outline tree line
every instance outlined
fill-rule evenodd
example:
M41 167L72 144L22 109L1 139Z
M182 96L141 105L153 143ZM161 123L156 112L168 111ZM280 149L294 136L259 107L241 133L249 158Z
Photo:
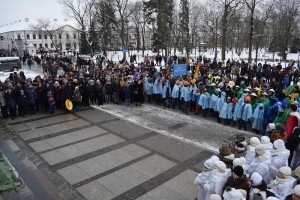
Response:
M128 31L135 31L137 49L141 50L144 56L146 34L151 33L152 49L164 55L170 55L172 49L183 52L187 55L191 54L192 49L199 49L200 43L206 43L207 48L221 49L221 55L220 59L224 60L226 51L234 49L238 55L244 48L248 49L250 62L256 57L251 53L261 48L265 48L272 52L280 52L283 59L286 59L287 51L294 52L298 52L300 47L300 0L294 0L179 0L78 0L59 0L67 16L76 20L79 26L80 32L80 52L86 54L95 53L98 49L104 54L106 54L110 45L111 40L119 40L122 47L128 47ZM127 55L124 51L124 59Z

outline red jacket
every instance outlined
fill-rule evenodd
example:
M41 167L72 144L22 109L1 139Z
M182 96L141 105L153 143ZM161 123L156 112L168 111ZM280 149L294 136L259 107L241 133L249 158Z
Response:
M285 128L286 134L286 138L288 138L292 133L294 128L297 127L298 127L298 122L300 118L300 116L298 112L291 112L287 120L286 125L286 130Z

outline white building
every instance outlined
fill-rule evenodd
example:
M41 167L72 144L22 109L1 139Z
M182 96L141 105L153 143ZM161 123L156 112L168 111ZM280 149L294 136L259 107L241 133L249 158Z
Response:
M27 22L19 20L12 23L0 26L0 49L9 51L13 50L18 51L18 55L23 55L25 49L29 46L31 51L30 54L36 54L35 50L41 48L45 48L49 50L69 50L78 51L79 47L79 31L71 25L67 24L60 26L56 26L59 28L51 28L51 30L45 31L46 30L41 31L33 30L31 24Z

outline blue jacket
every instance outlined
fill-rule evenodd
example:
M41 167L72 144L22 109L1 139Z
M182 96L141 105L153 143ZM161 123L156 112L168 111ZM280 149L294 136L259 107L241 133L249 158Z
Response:
M34 87L28 87L26 88L25 89L25 93L27 97L29 105L30 104L35 104L36 102L37 96L36 91Z

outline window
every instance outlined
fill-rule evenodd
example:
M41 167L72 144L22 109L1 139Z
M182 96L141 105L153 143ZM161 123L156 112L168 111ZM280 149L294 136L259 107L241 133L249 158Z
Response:
M35 49L37 45L35 43L34 45Z
M47 35L44 35L44 39L47 39Z
M42 48L42 44L39 44L39 47Z
M40 35L38 35L39 39L42 39L42 36Z
M73 38L76 39L76 34L75 35L74 33Z
M46 42L45 47L46 48L48 48L48 44Z
M74 44L74 49L78 48L77 47L77 44L75 42Z
M53 36L51 34L50 37L51 41L53 38Z
M17 36L18 40L21 40L21 35L18 34Z
M66 39L69 39L69 34L66 34Z
M33 35L33 39L36 39L36 35L34 33Z
M27 35L27 39L30 39L30 35L28 33Z
M54 48L54 44L52 42L51 44L51 48Z
M62 37L60 33L59 35L59 39L62 39Z

